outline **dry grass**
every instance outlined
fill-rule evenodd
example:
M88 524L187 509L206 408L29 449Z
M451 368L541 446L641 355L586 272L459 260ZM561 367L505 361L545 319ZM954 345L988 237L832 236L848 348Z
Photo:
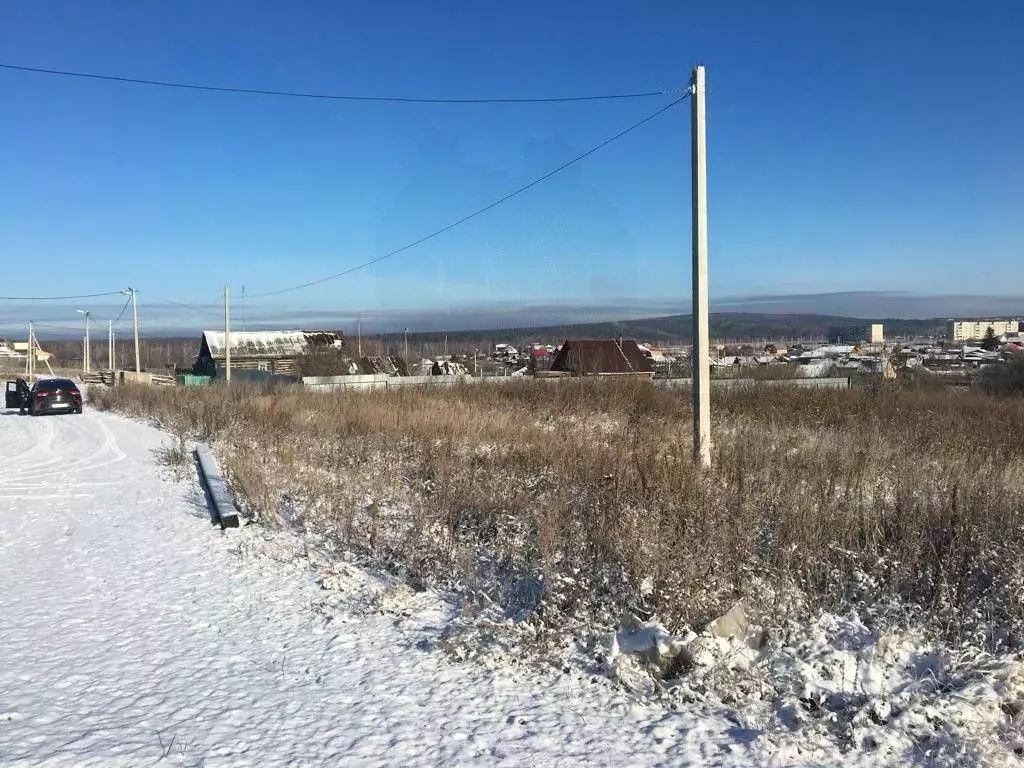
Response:
M896 601L944 632L987 631L987 640L1017 644L1024 623L1020 595L1024 529L1022 472L1024 399L992 399L976 394L882 387L872 391L810 391L775 387L716 394L713 471L703 474L692 465L689 395L642 384L574 380L360 393L266 392L244 387L198 389L122 388L94 392L93 403L156 419L179 436L213 439L230 480L261 520L285 517L403 573L414 584L455 586L499 604L509 614L552 625L574 616L612 621L624 606L641 613L656 612L669 627L706 622L740 596L753 597L764 610L784 610L783 593L833 608Z
M0 363L0 377L9 380L25 377L25 361L18 362L3 359ZM52 365L53 371L52 376L59 377L74 378L81 375L81 368ZM50 370L43 363L37 363L36 373L39 378L51 377Z

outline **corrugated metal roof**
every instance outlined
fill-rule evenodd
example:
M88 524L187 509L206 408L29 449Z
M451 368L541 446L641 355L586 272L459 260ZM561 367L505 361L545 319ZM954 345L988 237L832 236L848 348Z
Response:
M342 333L335 332L290 330L280 331L232 331L230 335L232 357L241 358L288 358L302 356L309 345L342 345L344 337ZM203 331L203 337L213 358L222 359L226 356L224 331Z
M409 371L406 362L403 358L396 356L387 356L383 357L364 357L359 359L359 367L363 374L384 374L394 376L409 376Z

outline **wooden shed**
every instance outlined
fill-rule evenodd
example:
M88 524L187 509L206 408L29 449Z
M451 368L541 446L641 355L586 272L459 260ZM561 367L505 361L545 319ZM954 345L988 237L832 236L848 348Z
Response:
M330 331L283 330L279 331L250 331L232 332L230 336L232 369L258 371L293 376L298 375L298 361L306 354L318 349L344 349L345 341L342 332ZM224 331L203 331L199 351L192 371L198 375L215 376L224 366L227 354Z

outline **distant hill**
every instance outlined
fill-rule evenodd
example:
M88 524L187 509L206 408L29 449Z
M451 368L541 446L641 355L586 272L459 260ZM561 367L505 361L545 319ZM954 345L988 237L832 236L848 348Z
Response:
M813 314L712 313L710 321L712 339L727 341L748 341L760 339L824 339L832 328L866 327L870 323L884 323L886 337L904 336L923 337L941 335L945 328L945 320L940 318L922 319L900 319L892 318L870 319ZM692 315L674 315L644 319L533 327L456 331L445 333L409 333L410 342L439 343L447 336L450 345L473 343L514 342L559 342L567 338L608 337L621 336L660 344L688 343L692 332ZM379 338L398 339L402 334L384 334Z

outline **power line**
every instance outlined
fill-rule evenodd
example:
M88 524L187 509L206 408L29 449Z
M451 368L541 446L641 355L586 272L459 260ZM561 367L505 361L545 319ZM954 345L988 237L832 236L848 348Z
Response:
M130 77L32 67L0 63L0 68L16 71L115 82L129 84L214 92L283 97L326 100L373 102L445 104L506 104L555 103L631 99L670 95L678 91L667 90L576 96L519 98L458 98L381 96L349 94L331 94L206 85L202 84L153 80Z
M318 285L350 274L383 261L435 238L477 217L519 195L593 154L671 109L690 96L688 92L681 97L551 171L535 179L489 204L451 223L416 240L375 258L334 274L286 288L257 294L251 294L249 298L260 298L279 295Z
M22 297L0 296L0 300L11 301L54 301L93 298L103 297L117 295L121 293L120 291L112 291L112 292L67 296L30 297Z
M112 325L117 325L125 313L127 309L131 302L131 297L129 296L121 310L117 316L117 318L112 321Z
M146 295L158 301L185 309L191 310L192 312L205 314L219 318L219 314L210 310L195 306L186 304L163 298L151 293L147 293Z
M64 326L45 323L33 322L33 327L49 330L55 330L73 332L82 332L82 326Z

